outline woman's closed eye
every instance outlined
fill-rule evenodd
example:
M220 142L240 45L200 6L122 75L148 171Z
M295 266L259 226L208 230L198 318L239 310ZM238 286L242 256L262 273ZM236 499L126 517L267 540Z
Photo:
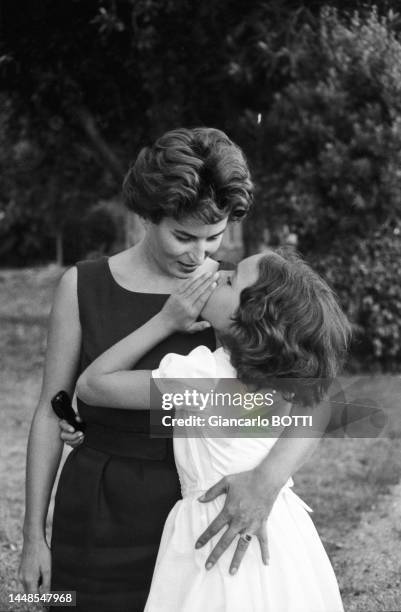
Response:
M190 237L179 236L175 235L175 237L179 242L183 242L186 243L191 241L193 239Z
M174 236L179 242L188 243L192 241L195 241L196 239L190 236L188 236L174 235ZM217 241L221 236L220 233L219 235L210 237L207 238L207 242L210 243Z

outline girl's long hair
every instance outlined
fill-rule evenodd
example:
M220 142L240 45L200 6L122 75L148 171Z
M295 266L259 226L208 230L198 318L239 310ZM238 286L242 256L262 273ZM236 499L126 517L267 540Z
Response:
M238 378L244 382L259 387L273 387L301 406L310 406L319 402L338 373L346 355L351 333L351 328L347 318L338 303L334 293L323 279L292 250L280 249L267 253L259 262L259 278L255 284L243 290L240 297L240 304L234 316L230 332L221 339L230 352L232 365L236 368Z

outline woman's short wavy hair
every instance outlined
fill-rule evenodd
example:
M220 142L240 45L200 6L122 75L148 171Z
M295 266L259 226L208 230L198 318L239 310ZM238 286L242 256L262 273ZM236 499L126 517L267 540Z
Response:
M260 273L257 282L241 292L240 304L234 316L230 334L223 339L231 354L231 361L240 380L257 387L272 386L300 406L312 406L322 399L330 384L337 375L345 357L350 339L351 328L347 318L338 303L334 293L324 280L292 250L279 249L266 254L259 262Z
M224 132L211 128L200 127L191 129L182 128L169 131L161 137L151 146L143 148L125 178L123 185L123 195L127 207L142 217L158 224L164 217L181 218L187 216L194 216L209 224L218 222L227 216L230 221L240 220L248 211L253 199L253 187L245 157L241 149L229 139Z

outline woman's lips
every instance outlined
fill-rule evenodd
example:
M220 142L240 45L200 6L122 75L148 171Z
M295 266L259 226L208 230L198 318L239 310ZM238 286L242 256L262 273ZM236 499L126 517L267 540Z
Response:
M200 267L196 264L187 264L182 262L178 262L185 270L189 271L193 271L197 268Z

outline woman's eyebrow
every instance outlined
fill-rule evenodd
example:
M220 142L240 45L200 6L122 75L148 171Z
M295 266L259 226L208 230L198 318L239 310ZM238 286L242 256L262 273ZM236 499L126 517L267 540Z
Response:
M174 229L174 233L187 237L191 238L195 238L195 236L182 230L177 230L179 229L175 230Z
M212 235L212 236L207 237L209 238L215 238L223 234L224 233L226 228L224 228L224 229L217 233Z
M198 236L190 234L184 230L176 229L175 232L176 233L189 238L197 239L199 237ZM207 239L214 238L215 238L219 236L224 233L225 229L224 227L224 229L217 233L211 236L208 236Z

